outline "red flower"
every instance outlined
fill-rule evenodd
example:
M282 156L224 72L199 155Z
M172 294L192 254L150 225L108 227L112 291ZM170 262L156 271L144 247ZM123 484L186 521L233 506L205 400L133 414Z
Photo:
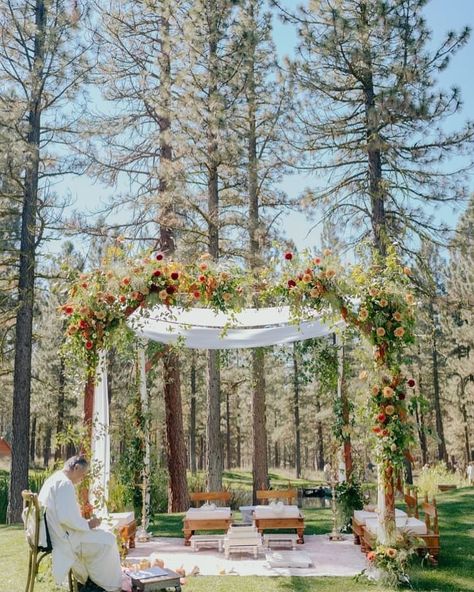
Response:
M407 382L407 383L410 388L414 388L415 386L415 380L413 379L409 379Z
M404 393L399 393L398 396L399 400L405 400L406 396L406 394Z
M164 256L162 253L158 253L156 256L156 260L160 261L163 260Z
M377 416L377 420L382 423L385 422L386 418L386 415L383 413L379 413Z
M206 277L204 275L200 275L199 277L199 281L203 283L207 282L206 281Z
M288 280L288 288L290 288L290 289L296 286L296 282L292 279Z
M284 255L284 258L287 260L292 260L293 256L294 255L290 252L286 252Z
M82 288L87 289L89 285L87 282L83 282L81 285Z
M131 280L129 279L131 278L126 277L122 279L122 284L126 286L128 286L129 285Z
M122 295L119 298L119 300L123 305L126 301L126 296Z
M374 551L370 551L367 555L367 560L370 561L374 561L376 555Z
M79 323L79 327L82 329L84 329L88 328L88 322L83 319L81 319Z
M381 433L382 436L387 436L389 435L389 431L386 429L384 429Z
M144 298L143 294L137 291L134 291L132 294L132 299L137 300L135 301L141 302Z
M157 277L161 276L162 272L160 270L156 270L153 272L153 276L156 277Z
M194 298L199 299L201 295L199 291L198 292L197 290L193 292L193 294Z
M88 340L87 342L86 340L85 346L87 350L91 350L93 348L93 344L94 345L92 341Z
M166 292L170 295L172 295L176 290L175 286L169 286L166 288Z
M178 272L174 272L172 273L171 274L171 279L177 281L179 277L179 273Z
M70 305L65 305L63 308L65 314L70 315L74 312L74 307Z
M373 432L378 434L379 433L381 432L381 428L378 426L374 426L372 429Z

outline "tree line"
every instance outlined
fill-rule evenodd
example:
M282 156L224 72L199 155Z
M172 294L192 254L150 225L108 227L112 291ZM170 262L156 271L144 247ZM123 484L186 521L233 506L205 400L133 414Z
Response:
M12 443L9 521L19 520L22 489L27 487L28 461L38 457L37 443L40 439L45 463L65 452L53 438L78 421L81 411L81 381L58 355L63 329L54 309L67 295L66 263L78 270L98 265L111 249L152 249L187 261L203 251L216 261L235 260L260 275L278 240L291 247L291 237L285 237L284 216L299 209L324 225L323 244L345 250L360 243L384 256L392 243L413 269L420 300L420 337L410 363L419 380L413 403L422 458L432 458L434 441L439 459L469 457L472 435L472 373L470 369L471 314L472 200L467 206L473 133L471 121L454 128L448 121L462 109L458 89L440 90L435 77L449 65L450 58L469 41L469 29L450 33L435 47L424 17L425 0L310 0L297 9L289 2L270 0L188 0L83 2L6 0L0 8L0 144L2 385L0 426ZM170 476L169 509L180 510L187 504L186 467L204 466L209 490L221 488L223 466L251 462L255 489L267 488L269 465L320 466L331 430L327 412L334 391L321 384L324 368L299 372L317 353L296 349L290 352L259 349L240 354L243 372L233 358L218 352L180 355L167 347L152 355L157 371L151 391L165 430L158 435ZM111 187L109 202L96 205L96 217L72 210L56 182L70 175L86 175ZM273 31L276 18L297 34L292 55L280 60ZM282 179L295 172L309 174L308 188L301 195L282 190ZM53 254L49 242L67 234L88 248L88 255L66 243L60 256ZM445 221L449 204L459 205L464 212L454 230ZM127 405L126 391L118 395L111 386L111 399L118 409ZM350 391L358 391L355 372L346 383ZM118 377L130 367L113 365ZM236 403L243 389L245 402Z

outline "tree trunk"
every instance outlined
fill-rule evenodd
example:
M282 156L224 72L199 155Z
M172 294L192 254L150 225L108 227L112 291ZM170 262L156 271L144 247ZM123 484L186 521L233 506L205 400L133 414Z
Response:
M425 429L425 424L423 411L420 406L418 402L417 402L414 409L417 426L417 431L419 440L422 463L422 467L426 465L428 461L428 450L426 434ZM422 376L421 367L419 363L418 383L419 389L418 391L421 395L423 391L423 380Z
M434 307L431 301L429 310L432 324L432 362L433 384L433 399L435 415L437 438L438 436L438 459L447 463L448 461L444 431L443 420L441 406L441 400L439 374L438 363L439 365L437 345L437 333Z
M255 396L255 394L265 393L264 349L259 348L252 351L252 378L253 386L252 417L253 439L253 454L252 458L253 474L253 503L257 504L256 495L256 491L269 488L267 448L266 412L265 397Z
M378 127L378 117L373 77L372 56L371 48L367 45L364 52L362 81L365 105L365 118L367 147L369 196L371 207L371 220L374 244L375 248L382 256L386 255L388 239L385 206L385 199L382 178L381 149L380 150L381 140ZM363 29L367 30L369 26L366 11L366 5L361 3L361 17Z
M169 475L169 487L168 512L179 512L186 511L189 507L189 501L186 472L187 465L182 412L179 357L173 350L169 349L163 358L165 406L166 412L167 450L167 459Z
M207 408L206 441L207 446L206 455L206 465L207 481L206 485L208 491L220 491L222 488L222 455L223 457L220 423L221 419L220 404L220 368L219 351L211 349L208 353L208 395Z
M239 469L240 468L242 467L241 448L241 433L240 422L238 422L236 428L237 441L236 460L236 465Z
M316 466L317 470L322 471L324 467L324 446L323 429L322 422L318 419L316 423L316 430L317 442L316 446L317 452L317 461ZM319 415L321 411L321 404L319 396L317 394L316 399L316 413Z
M57 412L56 433L56 443L54 457L54 461L59 461L62 456L62 447L58 440L58 435L62 434L64 430L65 404L65 365L63 355L60 358L59 380L58 389Z
M348 430L350 426L350 407L347 392L347 388L345 372L345 346L341 345L338 358L339 364L338 391L338 395L341 400L343 426ZM348 431L344 436L343 450L346 478L347 482L350 480L353 468L352 449L351 439Z
M300 394L298 361L296 344L293 344L293 389L294 393L293 408L294 415L295 437L295 463L296 477L298 480L301 476L301 445L300 422Z
M49 468L49 462L51 455L52 426L47 424L45 431L45 436L43 444L43 464L44 468Z
M229 394L231 389L226 389L225 393L226 409L226 467L229 471L232 467L231 440L231 429L230 406L230 398Z
M29 434L30 422L31 370L32 335L36 248L37 243L36 228L38 193L38 180L41 125L41 107L46 16L45 0L36 0L35 11L36 30L35 34L32 73L29 102L27 143L28 155L25 171L22 211L18 291L18 305L15 332L15 356L14 367L12 429L12 451L7 522L11 524L21 522L22 502L21 491L28 488Z
M193 351L192 355L191 366L191 378L190 376L191 389L190 422L190 466L192 474L195 474L197 470L196 463L196 397L197 393L196 382L196 368L195 355Z
M36 452L35 446L36 440L36 433L37 417L35 413L32 417L31 427L30 448L30 462L34 464L35 460Z

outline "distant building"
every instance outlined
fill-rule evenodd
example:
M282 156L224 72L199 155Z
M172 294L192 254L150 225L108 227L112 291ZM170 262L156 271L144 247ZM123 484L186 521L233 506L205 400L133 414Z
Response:
M11 448L7 441L2 437L0 437L0 465L9 464L11 460Z

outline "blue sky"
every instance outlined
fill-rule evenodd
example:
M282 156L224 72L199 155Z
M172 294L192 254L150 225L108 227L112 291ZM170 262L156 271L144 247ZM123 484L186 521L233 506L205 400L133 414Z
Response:
M439 76L440 87L459 86L464 103L462 113L451 121L449 125L458 125L467 119L474 120L474 79L472 75L474 60L474 37L471 37L466 47L454 57L448 69ZM428 25L433 32L433 40L435 44L450 30L459 30L467 24L474 29L474 0L431 0L426 8L426 17ZM74 203L73 209L91 211L107 196L113 193L113 189L96 184L86 176L65 179L56 186L56 191L70 195ZM302 214L287 214L283 222L286 236L294 241L299 249L314 247L319 241L319 226L310 232L315 222L308 222ZM275 38L279 55L291 54L296 42L295 32L289 27L275 21ZM292 196L297 195L311 182L307 178L295 175L286 178L281 187ZM293 0L284 0L283 4L290 8L300 3ZM455 225L456 214L448 211L446 214Z

